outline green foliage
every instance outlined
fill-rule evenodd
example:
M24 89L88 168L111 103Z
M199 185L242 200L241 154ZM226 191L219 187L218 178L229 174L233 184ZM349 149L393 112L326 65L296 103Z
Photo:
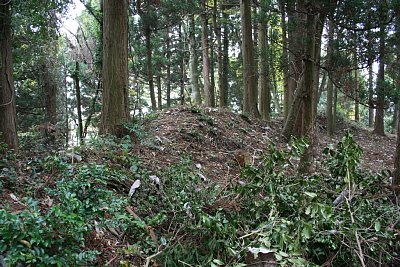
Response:
M62 202L47 209L41 208L38 202L31 199L25 199L28 207L25 211L16 214L10 213L5 210L0 210L0 254L6 253L6 263L13 267L18 263L23 263L36 266L63 266L80 265L92 261L97 253L92 250L83 251L84 241L84 236L90 231L90 227L85 222L82 212L82 203L78 201L75 195L63 192Z
M389 264L395 255L395 226L399 213L398 207L392 204L389 193L384 187L387 177L383 175L373 176L361 173L358 166L361 150L348 133L336 147L328 149L327 167L332 172L332 176L316 175L305 177L290 174L290 169L308 143L298 139L288 150L279 150L272 143L260 166L250 166L242 170L242 181L222 190L201 180L191 161L186 159L162 174L162 182L159 186L145 179L141 187L132 200L142 220L130 226L137 247L143 249L150 255L157 252L157 246L146 232L146 226L150 226L157 230L156 235L161 245L162 253L157 256L158 260L167 266L180 266L179 261L195 266L242 266L246 253L273 252L279 266L317 266L329 260L336 266L359 266L359 259L357 255L356 235L363 237L362 252L371 259L381 259ZM354 195L349 207L343 204L333 205L333 201L345 187L347 183L344 177L351 177ZM376 197L383 192L384 197Z
M93 164L82 165L78 168L65 162L61 156L49 156L44 159L33 162L30 166L60 175L60 179L53 188L47 190L47 200L39 202L28 198L23 201L26 206L25 210L19 213L13 213L5 209L0 210L0 254L5 255L6 263L12 266L21 263L37 266L86 266L95 259L99 252L90 248L85 240L88 234L94 231L95 226L100 229L108 226L115 227L124 227L126 217L124 208L127 204L126 198L120 197L112 190L108 189L108 182L114 179L126 180L126 173L123 169L118 172L109 170L106 166Z
M335 178L341 177L345 177L348 172L355 174L359 174L359 159L362 153L362 149L353 139L353 135L349 132L347 132L341 141L338 143L336 148L331 147L324 149L323 153L329 156L326 162L325 160L325 165L327 166L331 173Z

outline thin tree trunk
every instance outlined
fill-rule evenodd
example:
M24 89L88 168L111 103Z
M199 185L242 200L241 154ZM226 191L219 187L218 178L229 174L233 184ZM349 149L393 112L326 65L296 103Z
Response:
M75 63L75 72L73 76L74 81L75 85L75 91L77 104L78 122L78 137L81 144L84 142L83 135L83 123L82 118L81 99L80 82L79 78L80 72L79 62L77 60Z
M162 70L160 64L159 68L159 72L157 76L157 105L159 110L162 110L162 91L161 74Z
M214 106L213 105L213 94L211 90L212 90L210 83L210 68L209 63L208 44L209 46L208 39L208 19L206 7L206 0L202 0L201 2L202 8L202 12L201 16L202 26L201 40L202 50L203 72L203 90L204 94L205 106L210 107Z
M371 129L374 125L374 109L372 105L373 99L373 65L371 61L368 66L368 102L370 107L369 108L369 115L368 113L369 120L368 118L369 126Z
M354 92L355 108L355 113L354 120L357 122L359 122L360 117L359 110L359 90L358 71L358 66L357 53L356 51L354 52L355 68L354 78L355 80Z
M91 120L96 111L96 104L99 93L101 90L102 82L101 84L101 79L99 78L97 85L95 96L93 97L89 113L86 119L83 132L83 137L86 137L88 132L88 128L91 122Z
M185 103L185 82L186 78L185 73L185 58L184 53L181 57L180 64L180 104L183 106ZM179 37L181 41L182 45L183 43L182 28L182 24L180 24L179 27ZM169 87L170 87L170 81L168 81ZM183 49L183 44L182 46L182 51ZM170 90L170 88L168 89Z
M229 19L228 13L224 12L223 13L223 27L224 31L223 36L222 67L222 79L220 91L220 107L224 107L228 106L228 82L229 60L229 34L228 17Z
M218 80L219 102L219 107L223 107L226 106L226 102L224 98L225 91L224 93L223 90L223 54L222 50L221 29L219 17L218 8L221 9L222 5L221 1L214 0L213 19L213 25L215 37L217 45L217 56L218 76Z
M251 0L240 0L241 21L242 37L243 41L242 43L243 65L243 81L244 85L243 112L253 117L259 117L257 106L257 92L255 82L254 58L253 53L252 27L251 24Z
M377 80L377 99L376 112L374 129L374 133L378 135L384 135L384 114L385 90L384 86L385 78L385 48L386 30L384 22L386 17L386 13L383 9L380 12L380 16L381 22L379 36L380 40L379 41L379 66Z
M334 94L333 109L333 133L336 129L337 115L337 109L338 95L338 91L337 87L333 85L334 90Z
M167 30L166 46L167 68L166 73L167 71L166 78L166 104L167 108L169 108L171 104L171 57L170 44L169 27ZM179 27L179 33L180 39L182 42L181 31L181 27Z
M195 106L200 106L202 103L202 101L199 88L198 79L198 73L197 69L198 63L196 52L195 26L195 24L194 15L191 15L190 20L189 40L190 44L190 74L192 90L192 97Z
M315 119L317 115L317 110L319 102L319 88L320 74L321 52L322 38L322 34L324 27L324 26L326 19L326 15L321 13L317 15L316 22L316 26L315 47L314 56L315 60L314 75L315 75L314 80L313 101L313 118Z
M263 120L270 120L270 80L269 65L269 61L268 54L269 56L268 38L268 34L266 14L266 4L265 0L261 0L260 5L261 6L259 15L260 21L258 26L259 48L259 63L260 75L259 79L260 101L260 110L261 116Z
M209 51L210 52L209 57L209 71L210 79L210 89L211 107L215 107L215 74L214 76L215 70L214 51L213 40L212 42L213 36L213 32L214 31L210 30Z
M288 82L289 78L288 73L288 54L287 50L288 48L287 31L286 18L285 5L285 1L281 0L280 2L279 0L281 17L282 39L282 44L283 48L281 62L281 66L284 80L283 81L284 103L284 118L286 119L288 115L289 105L289 91Z
M0 40L0 114L0 141L3 141L8 147L10 149L18 150L18 142L16 124L16 116L15 95L13 75L13 65L11 43L12 39L11 32L11 1L7 0L0 0L0 31L1 35Z
M333 136L334 128L334 127L333 100L334 94L333 89L333 75L332 70L329 70L328 76L329 74L327 89L327 103L326 108L327 126L327 133L329 136ZM333 55L333 50L334 26L333 21L331 16L329 20L328 39L327 55L327 59L326 66L329 67L332 65Z
M269 65L270 63L270 77L272 78L272 82L273 90L271 90L272 92L274 103L275 108L275 112L279 115L282 113L280 104L279 97L277 91L277 82L275 66L274 67L273 49L271 45L269 50L270 56ZM272 31L271 29L271 33L272 35Z
M400 117L398 114L397 119L397 140L395 153L394 162L394 167L393 182L392 180L393 185L398 186L400 185L400 124L399 119L400 121ZM397 2L396 9L396 26L395 37L398 43L400 40L400 4L398 3ZM400 76L398 75L397 74L396 87L396 91L400 93ZM396 45L396 54L398 60L400 57L400 47Z
M146 26L145 35L146 41L146 45L147 65L147 72L148 80L152 109L155 110L157 109L155 94L154 84L153 77L152 49L151 44L151 31L150 26Z

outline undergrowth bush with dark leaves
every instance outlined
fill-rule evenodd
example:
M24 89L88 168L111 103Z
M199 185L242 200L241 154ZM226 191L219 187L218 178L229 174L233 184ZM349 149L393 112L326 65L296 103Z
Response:
M242 170L242 181L222 189L201 180L191 161L186 160L162 174L162 184L158 187L150 182L145 183L134 198L134 205L143 219L142 234L137 240L139 246L151 247L147 255L159 253L156 258L166 266L180 266L188 264L192 266L245 266L245 256L249 253L256 254L261 251L274 253L278 266L316 266L320 265L345 266L361 266L362 262L367 266L379 266L379 264L392 264L398 260L399 245L396 241L400 214L399 207L393 202L395 195L385 188L389 180L387 175L372 175L361 171L358 164L362 150L353 140L351 134L347 134L336 147L326 149L327 157L325 161L327 172L320 175L302 176L290 175L288 169L293 168L292 163L293 159L299 156L306 143L300 140L286 150L279 150L272 144L260 166L250 166ZM151 225L156 231L159 244L152 242L144 230L144 225ZM343 199L338 203L332 204L340 195ZM143 237L149 241L143 244ZM137 233L137 226L132 234Z
M362 172L359 168L359 158L362 152L349 133L337 146L326 149L325 170L322 174L307 176L294 175L295 163L307 144L300 139L285 150L281 150L272 144L264 156L261 164L242 169L241 180L222 187L205 180L201 172L188 157L183 157L180 163L158 173L141 169L138 160L129 153L132 146L128 138L118 142L111 139L97 140L94 145L100 158L96 163L86 162L78 163L71 167L58 156L48 157L40 163L43 170L57 175L59 179L47 193L53 203L46 206L28 198L22 200L27 206L25 211L16 214L4 209L0 211L0 254L4 255L9 266L22 262L37 266L57 265L62 266L91 265L99 252L86 246L85 237L96 228L105 229L112 227L123 233L124 241L130 243L117 251L124 260L121 264L139 260L152 259L165 266L246 266L246 257L265 252L273 253L278 266L361 266L363 262L366 266L395 265L399 255L398 234L400 213L393 194L387 187L389 178L385 173L374 175ZM141 179L141 185L129 200L110 188L110 184L118 185L133 179ZM125 211L126 206L131 206L138 218Z
M121 197L107 186L110 177L117 177L122 180L127 179L125 170L110 170L107 166L94 163L83 163L71 164L58 155L54 155L35 162L35 166L41 169L42 173L37 173L35 179L40 180L42 176L51 174L55 176L55 184L46 190L46 198L39 201L28 197L19 200L20 204L26 205L22 212L15 212L6 206L0 209L0 256L2 255L7 266L16 266L20 264L28 266L91 266L100 252L93 248L93 244L86 242L86 238L97 229L103 229L109 227L125 228L126 213L124 209L127 204L127 197ZM122 149L123 144L114 144L113 149ZM33 195L27 187L25 195Z

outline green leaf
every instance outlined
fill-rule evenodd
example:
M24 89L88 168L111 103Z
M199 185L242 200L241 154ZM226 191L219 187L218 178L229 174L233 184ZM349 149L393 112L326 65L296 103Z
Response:
M318 195L316 193L310 192L304 192L306 195L312 198L314 198Z
M311 237L312 231L312 226L310 224L306 223L305 222L302 232L302 236L306 238L307 239L309 239Z
M378 220L377 222L376 220L375 225L374 227L377 232L381 230L381 224Z
M221 261L222 260L217 259L215 259L214 258L213 263L218 265L221 266L225 264Z

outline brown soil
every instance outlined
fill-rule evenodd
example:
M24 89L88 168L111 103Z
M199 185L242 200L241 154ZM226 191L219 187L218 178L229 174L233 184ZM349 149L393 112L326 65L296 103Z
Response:
M225 110L213 109L208 108L200 112L196 110L187 108L177 108L157 113L157 118L145 123L148 135L135 150L144 165L150 170L156 171L178 162L183 155L189 155L196 166L201 168L201 173L208 179L221 183L233 180L239 177L241 164L236 156L239 150L249 155L252 163L257 164L261 155L268 150L268 146L273 142L279 147L286 148L286 143L280 136L283 125L283 119L273 119L269 122L251 119ZM338 121L335 136L327 137L324 127L326 121L319 117L313 139L316 148L314 153L315 163L319 166L323 148L331 144L335 146L339 142L348 130L352 133L356 142L361 146L364 152L361 158L361 169L377 173L384 169L392 170L396 139L396 135L378 136L373 134L371 129L363 128L351 122Z

